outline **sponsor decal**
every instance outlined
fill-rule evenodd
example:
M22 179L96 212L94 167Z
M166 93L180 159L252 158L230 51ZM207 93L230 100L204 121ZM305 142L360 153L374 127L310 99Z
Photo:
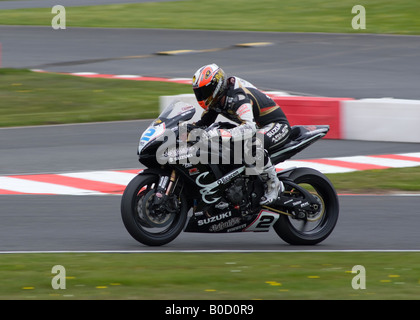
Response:
M167 154L168 160L169 158L169 163L176 163L176 162L181 160L185 160L194 156L193 151L193 149L186 146L182 146L178 148L174 147L174 148L168 150Z
M199 219L197 223L199 227L200 226L201 226L215 222L231 217L232 214L230 210L229 212L228 212L211 217L204 219L200 220Z
M189 174L190 176L199 174L201 172L196 168L191 168L193 169L189 169Z
M208 204L213 203L220 199L221 197L214 198L210 199L207 198L207 196L210 196L216 193L219 186L220 185L225 184L229 182L234 178L239 175L245 170L245 166L235 170L223 177L209 184L204 184L200 182L201 178L205 178L209 173L208 171L200 174L198 176L196 179L196 184L203 189L199 190L202 195L202 200Z
M241 174L242 171L237 170L234 171L219 179L217 181L218 184L225 184L231 181L232 179Z
M204 178L210 173L208 172L202 172L196 179L196 184L203 189L199 190L202 196L202 200L208 204L213 203L220 199L220 197L214 198L210 199L212 200L207 199L207 196L210 196L217 192L218 185L216 181L212 183L208 184L204 184L200 182L200 178ZM212 190L215 189L217 190Z
M211 74L211 70L207 70L205 74L205 78L203 79L208 79Z
M266 133L267 137L271 138L279 131L281 126L280 123L277 123L275 126Z
M251 110L251 109L249 104L244 104L236 111L238 112L236 112L239 117L241 117L245 114L252 111Z
M235 217L229 220L221 222L211 226L209 229L209 231L213 232L217 232L234 226L240 223L241 221L242 220L238 217Z
M225 231L229 233L230 232L235 232L244 228L248 225L247 224L244 224L237 226L229 229Z

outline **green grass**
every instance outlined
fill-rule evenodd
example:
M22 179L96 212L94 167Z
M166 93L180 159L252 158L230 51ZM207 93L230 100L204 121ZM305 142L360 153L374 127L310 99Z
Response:
M405 192L410 193L420 191L420 166L416 167L408 168L397 168L381 170L369 170L338 174L329 174L327 175L339 193L355 193L359 194L364 193Z
M91 254L72 253L64 254L0 254L0 299L137 299L158 300L165 299L174 300L197 299L201 300L260 299L417 299L420 288L420 253L307 253L290 252L292 253L194 253L108 254L101 253ZM354 265L362 265L366 272L366 289L355 290L352 286L352 280L357 274L351 272ZM51 268L56 265L62 265L66 272L65 289L53 289L51 284L54 275Z
M17 69L0 69L0 127L53 124L116 120L147 119L158 117L159 111L159 96L178 94L191 91L191 86L182 84L159 82L148 82L113 79L92 79L59 74L39 73Z
M340 32L347 33L356 32L381 33L420 34L420 20L418 16L420 5L419 1L405 0L398 1L386 0L373 0L357 2L350 0L337 1L327 0L284 1L270 0L255 1L251 0L202 0L195 1L110 5L66 8L67 27L102 27L125 28L163 28L260 31L301 32ZM51 25L52 16L50 8L35 9L1 10L0 15L0 23L6 25ZM350 23L355 15L351 13L352 7L357 4L363 5L366 10L366 30L353 30Z

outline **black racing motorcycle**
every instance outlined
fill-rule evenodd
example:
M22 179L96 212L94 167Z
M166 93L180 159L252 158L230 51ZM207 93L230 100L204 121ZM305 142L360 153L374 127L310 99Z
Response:
M213 160L208 163L193 161L203 149L197 148L198 140L183 143L186 139L180 136L181 128L180 124L192 119L196 108L183 102L177 101L169 105L141 136L138 149L139 161L147 167L131 180L124 191L121 202L121 211L123 223L131 236L142 244L156 246L167 244L173 240L182 232L219 233L248 232L268 232L272 227L284 242L294 245L314 245L326 239L334 229L339 215L339 204L336 192L330 181L322 173L310 168L302 167L298 168L294 167L277 172L278 177L284 184L285 190L276 201L267 206L261 206L259 202L264 193L265 184L260 175L247 173L247 166L242 163L223 161L220 149L210 151ZM289 140L281 149L269 151L272 162L277 164L288 159L327 134L330 126L293 126ZM211 128L227 128L232 125L227 122L217 122Z

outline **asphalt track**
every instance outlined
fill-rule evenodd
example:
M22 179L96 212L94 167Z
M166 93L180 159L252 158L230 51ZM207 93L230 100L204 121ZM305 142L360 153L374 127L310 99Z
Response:
M293 250L420 250L418 227L420 220L419 208L420 196L340 196L341 213L339 221L333 234L321 244L314 247L296 247L287 245L272 231L268 233L214 235L182 233L174 242L159 248L145 247L131 238L123 227L119 212L120 196L78 196L2 195L0 199L0 251L38 251L131 250ZM140 167L137 161L136 149L139 133L146 128L148 121L131 121L89 124L0 129L0 174L53 172ZM338 156L408 152L419 151L419 144L328 140L321 140L295 157L299 159Z
M165 30L90 29L74 28L58 31L42 27L0 27L0 41L3 47L3 67L22 67L41 68L49 71L72 72L84 71L119 74L135 74L174 77L189 77L199 66L214 61L225 67L226 71L244 77L263 89L282 90L327 96L420 98L418 90L420 67L417 63L420 50L419 37L359 35L292 34ZM420 196L340 196L341 214L336 229L326 241L314 247L296 247L285 244L274 232L245 234L211 235L183 233L169 245L159 248L149 248L141 245L131 238L123 227L119 212L120 196L9 196L0 197L0 251L157 250L419 250ZM0 129L0 174L55 172L67 172L75 170L134 168L138 165L135 152L139 135L148 123L144 121L131 121L96 124ZM309 158L407 152L419 152L420 144L322 140L300 154L296 158ZM162 56L154 53L166 50L195 49L204 50L217 49L186 55ZM268 47L238 48L235 43L270 41L274 44Z

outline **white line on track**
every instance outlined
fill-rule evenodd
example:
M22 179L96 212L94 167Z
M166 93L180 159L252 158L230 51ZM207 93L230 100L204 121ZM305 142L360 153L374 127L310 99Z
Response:
M385 253L398 252L411 252L415 253L420 252L420 249L400 249L402 250L394 249L344 249L342 250L79 250L68 250L46 251L0 251L0 254L45 254L78 253L76 254L85 253L106 253L104 254L113 253L347 253L370 252L381 252Z

